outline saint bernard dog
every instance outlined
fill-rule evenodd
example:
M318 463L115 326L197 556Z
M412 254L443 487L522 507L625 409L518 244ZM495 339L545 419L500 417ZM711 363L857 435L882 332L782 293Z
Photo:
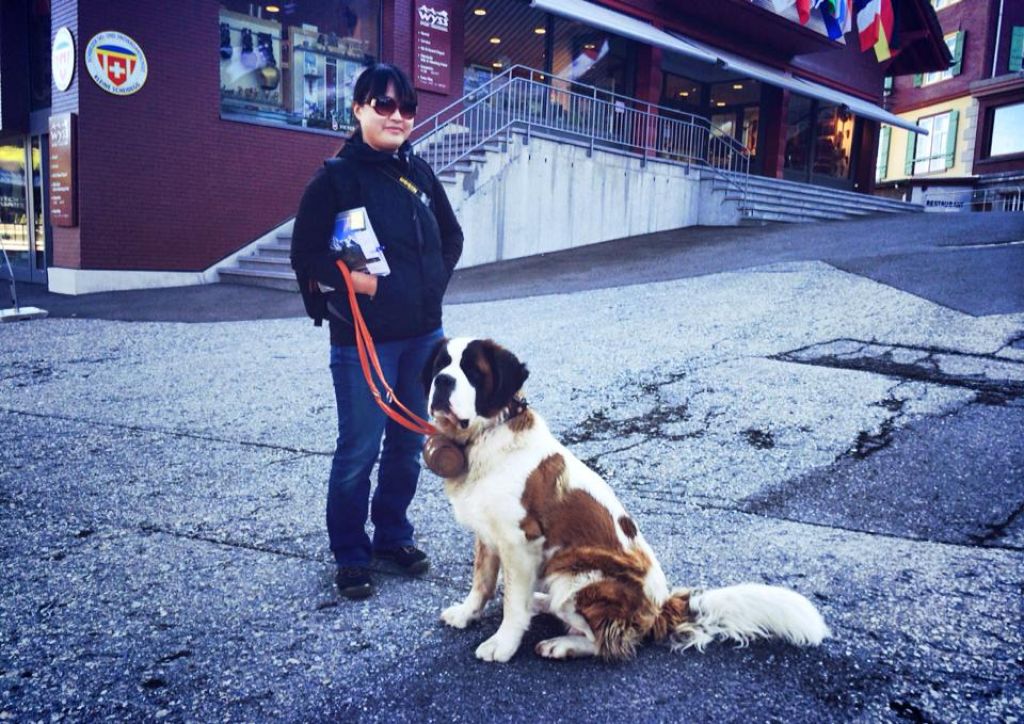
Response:
M817 645L831 633L820 614L806 597L784 588L750 583L712 590L671 589L651 548L608 484L555 439L538 412L527 406L520 393L529 371L512 353L490 340L459 338L441 341L424 373L430 412L442 435L464 447L468 465L462 474L443 482L457 520L476 534L473 584L465 600L442 611L444 623L461 629L480 617L486 602L494 596L499 570L504 574L503 619L496 633L478 646L476 656L485 661L507 662L516 652L535 612L551 613L566 625L566 634L539 642L535 649L540 656L555 659L590 656L613 660L632 659L639 644L648 639L670 644L673 650L704 647L715 639L730 639L743 645L756 638L779 638L797 645Z

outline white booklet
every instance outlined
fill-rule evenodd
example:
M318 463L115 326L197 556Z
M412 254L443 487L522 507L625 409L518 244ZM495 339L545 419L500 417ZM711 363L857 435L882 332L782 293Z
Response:
M341 258L351 270L356 270L380 276L386 276L391 272L383 252L383 247L379 242L364 206L341 212L336 215L330 247L334 251L341 252Z

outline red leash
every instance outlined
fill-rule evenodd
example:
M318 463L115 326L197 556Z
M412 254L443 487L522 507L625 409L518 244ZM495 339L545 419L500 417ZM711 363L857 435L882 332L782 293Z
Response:
M388 384L381 369L374 343L358 305L350 272L346 265L340 260L336 262L346 282L348 299L351 307L357 350L365 379L376 402L389 418L411 431L426 435L433 435L439 432L435 426L428 421L424 420L404 406ZM387 400L384 399L374 381L371 364L387 394ZM394 409L390 403L394 404L399 410Z

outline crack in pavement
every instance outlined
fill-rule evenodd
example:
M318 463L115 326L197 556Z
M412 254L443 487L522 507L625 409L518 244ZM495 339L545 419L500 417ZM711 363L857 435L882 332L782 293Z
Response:
M334 451L328 452L255 441L241 440L161 428L111 422L83 417L50 413L39 413L13 408L0 407L0 413L5 413L25 416L48 420L59 420L95 426L106 427L144 433L230 444L248 447L254 447L293 453L297 453L296 459L309 456L332 456Z
M969 353L945 348L871 342L847 338L839 338L770 356L773 360L798 364L859 371L934 384L971 389L994 400L1008 400L1024 397L1024 362L986 353ZM960 362L973 361L996 364L1021 375L1020 379L986 377L983 367L976 374L959 374L943 371L940 356L948 356ZM905 356L918 355L910 362L896 358L901 354ZM851 350L850 345L859 345Z

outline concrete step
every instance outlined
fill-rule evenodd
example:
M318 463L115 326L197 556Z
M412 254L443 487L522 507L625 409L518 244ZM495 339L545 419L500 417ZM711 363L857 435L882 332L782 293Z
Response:
M855 192L778 179L755 176L750 176L746 183L748 191L753 192L773 191L780 194L793 195L803 198L814 198L826 200L834 204L846 203L853 207L861 207L868 203L875 208L884 208L904 212L914 212L924 210L922 205L909 203ZM730 184L717 176L713 181L716 189L730 188ZM733 175L737 184L742 185L742 179Z
M818 199L807 199L761 193L750 193L744 199L737 194L733 195L727 194L725 199L737 202L741 208L754 208L784 212L802 213L807 212L811 215L828 214L831 218L856 217L881 212L894 213L892 209L877 209L867 205L854 206L844 203L828 203Z
M256 255L261 256L289 258L290 254L291 240L291 235L279 235L278 236L279 241L275 243L271 243L262 245L257 250Z
M292 291L299 291L293 272L289 269L288 273L282 272L259 270L255 271L240 268L219 271L220 283L227 283L254 286Z
M273 256L265 256L257 254L246 257L243 257L238 260L238 268L246 270L260 271L261 270L292 272L290 261L287 257Z

